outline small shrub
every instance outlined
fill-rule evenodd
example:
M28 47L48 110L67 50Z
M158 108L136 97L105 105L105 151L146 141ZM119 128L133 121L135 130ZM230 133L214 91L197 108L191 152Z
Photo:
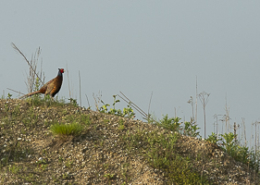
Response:
M257 151L252 150L248 152L248 158L250 167L254 169L258 174L259 172L260 166L260 162L259 160L260 156L260 152L258 151Z
M209 138L205 139L211 143L218 144L218 141L220 141L220 138L219 140L216 134L212 132L212 134L207 137Z
M231 153L235 146L235 140L234 142L235 136L232 132L229 133L221 134L224 148L227 152L227 153L231 154Z
M235 135L231 132L229 133L221 134L222 138L223 149L231 156L236 160L241 162L245 164L246 164L250 163L250 159L249 157L250 153L248 149L248 147L242 147L238 145L235 141ZM250 164L251 168L252 167L254 166Z
M177 117L173 118L169 118L167 114L159 121L159 125L164 127L165 128L172 131L176 131L179 132L180 128L180 119L182 118Z
M194 137L200 136L199 135L199 134L198 130L200 129L197 125L197 124L189 122L185 122L184 124L183 135Z
M13 94L8 93L8 95L7 99L11 99L12 95Z

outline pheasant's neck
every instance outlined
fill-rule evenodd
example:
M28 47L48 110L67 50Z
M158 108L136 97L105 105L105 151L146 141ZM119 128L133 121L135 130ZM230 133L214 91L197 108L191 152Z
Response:
M63 77L62 76L62 74L59 70L58 75L59 76Z

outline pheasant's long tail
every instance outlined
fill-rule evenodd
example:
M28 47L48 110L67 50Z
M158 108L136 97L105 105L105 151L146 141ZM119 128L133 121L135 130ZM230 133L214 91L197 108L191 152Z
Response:
M20 97L19 99L21 99L26 98L35 94L37 94L41 92L39 91L34 91L36 92L29 93Z

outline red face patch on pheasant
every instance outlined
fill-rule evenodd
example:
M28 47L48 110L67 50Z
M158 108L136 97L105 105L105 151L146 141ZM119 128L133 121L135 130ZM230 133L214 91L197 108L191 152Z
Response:
M65 71L63 68L59 68L59 71L62 73L66 72Z

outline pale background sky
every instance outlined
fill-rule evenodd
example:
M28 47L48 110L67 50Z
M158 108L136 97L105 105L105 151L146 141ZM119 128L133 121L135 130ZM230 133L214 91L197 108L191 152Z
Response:
M191 115L191 106L187 102L191 96L195 97L196 75L198 80L198 92L206 91L211 94L206 108L207 114L207 135L213 131L214 114L225 114L225 96L230 110L231 122L241 123L241 118L245 118L249 135L252 122L259 121L260 115L260 24L260 1L183 1L153 1L149 0L127 1L118 0L108 1L66 1L62 0L50 1L0 1L0 92L11 93L16 98L17 94L8 90L9 88L26 93L25 77L28 67L22 56L10 46L13 41L29 60L36 49L41 46L42 52L41 57L47 81L57 76L57 68L68 67L73 85L74 99L79 97L78 70L81 74L82 84L82 98L83 106L88 107L85 94L88 95L92 108L95 109L92 95L102 91L104 102L112 104L114 95L122 91L134 102L147 112L151 93L153 93L150 111L159 119L164 114L174 117L174 108L176 108L178 116L188 121ZM69 98L68 79L65 71L63 84L59 96ZM203 135L203 118L202 105L198 101L198 123L201 128L201 135ZM118 107L124 107L127 105L122 101Z

